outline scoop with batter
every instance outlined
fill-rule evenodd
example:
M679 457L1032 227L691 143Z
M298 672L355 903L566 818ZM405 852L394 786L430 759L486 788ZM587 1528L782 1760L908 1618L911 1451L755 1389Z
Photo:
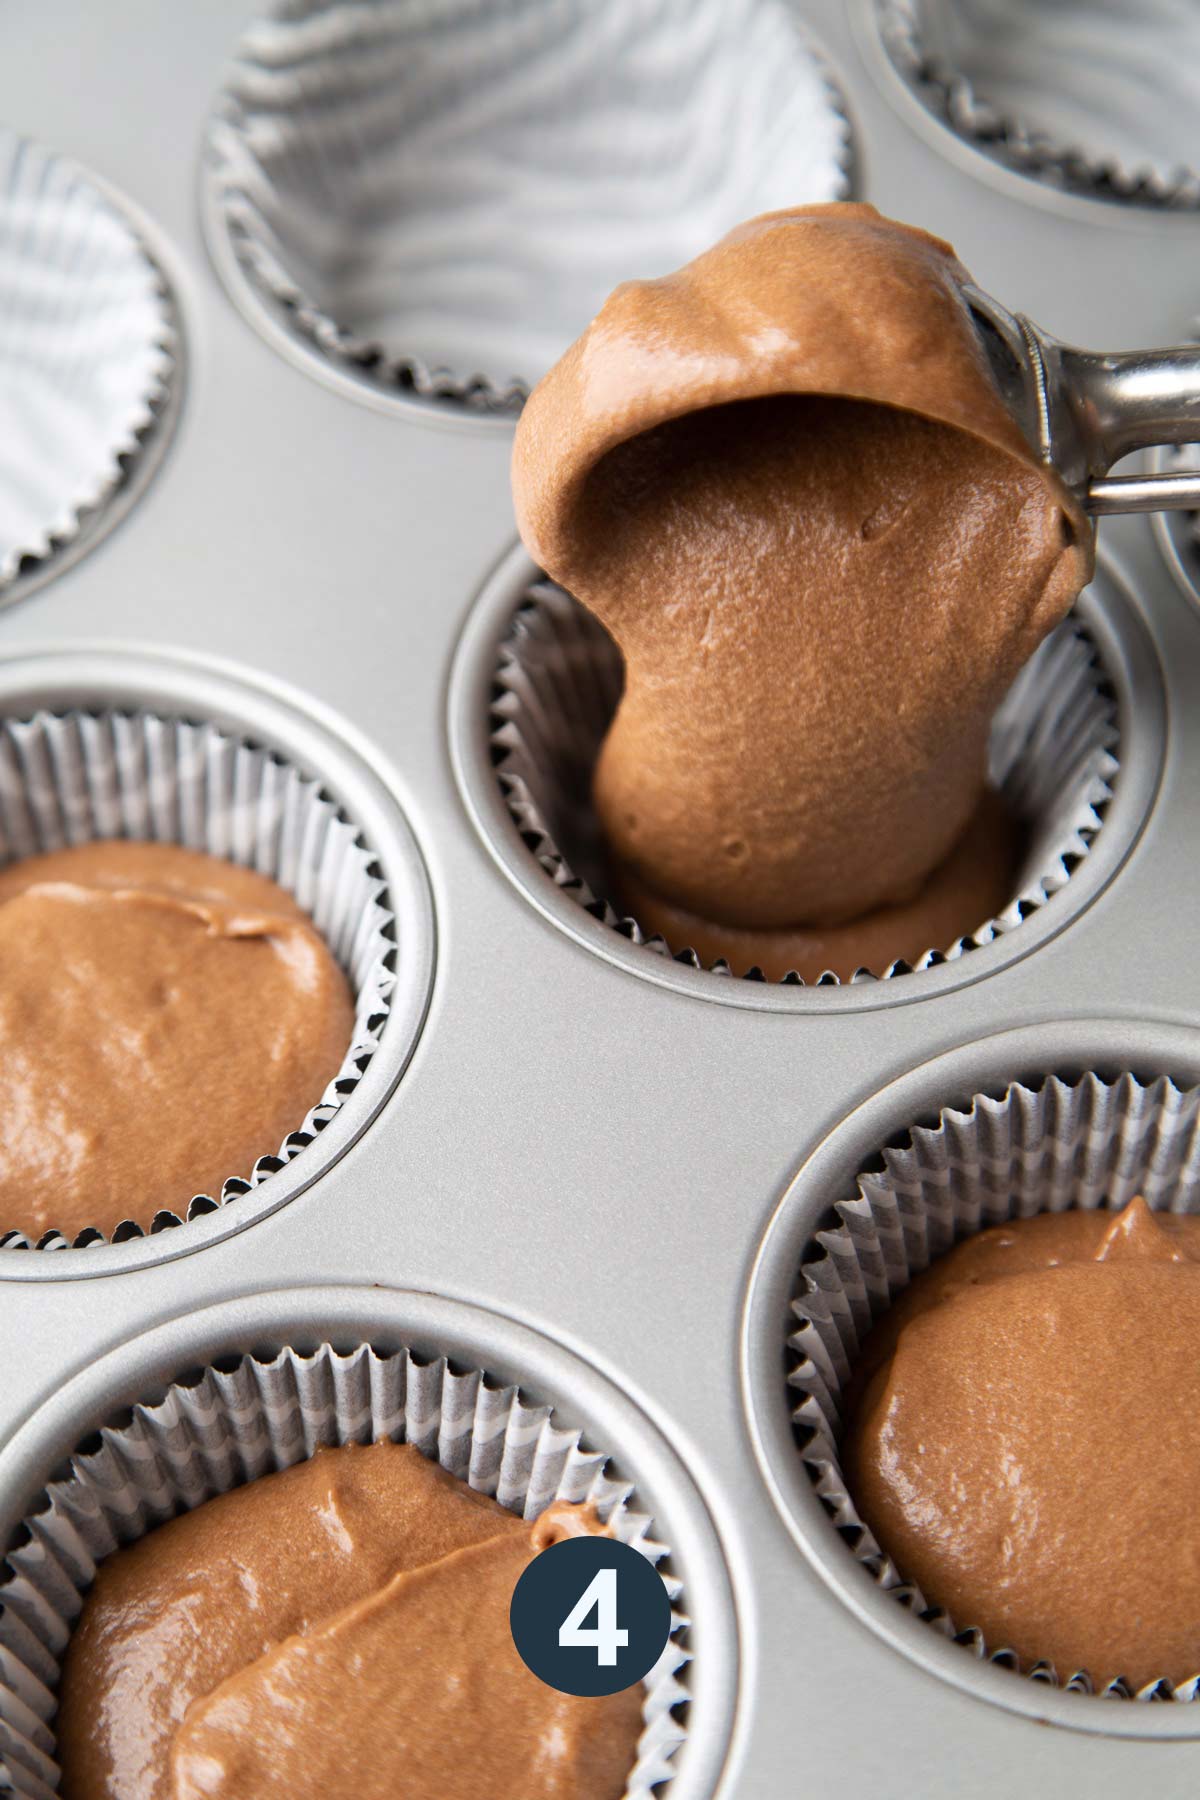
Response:
M1018 669L1067 610L1092 569L1091 526L1069 493L1037 460L1000 399L961 293L968 276L945 243L856 204L768 214L741 227L675 276L623 285L530 398L517 431L512 478L521 537L544 568L602 619L625 655L625 693L601 752L593 787L619 890L644 927L773 976L909 958L976 928L1011 898L1019 834L985 783L990 718Z

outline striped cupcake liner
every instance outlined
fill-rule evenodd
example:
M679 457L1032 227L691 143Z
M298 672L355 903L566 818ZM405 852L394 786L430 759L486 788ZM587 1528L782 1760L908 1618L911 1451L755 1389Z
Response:
M495 774L522 839L550 882L571 896L588 914L649 952L729 979L733 973L726 961L704 964L693 949L644 932L636 919L618 909L607 896L603 845L591 798L592 770L620 697L623 676L620 652L598 621L556 585L542 578L529 587L498 652L490 720L490 745ZM1118 705L1094 645L1081 623L1071 616L1047 638L1021 672L992 722L989 776L1028 830L1028 844L1013 897L1001 913L949 946L932 946L913 962L897 961L879 970L858 969L852 981L891 980L951 962L1013 931L1066 886L1098 835L1119 771ZM842 985L839 975L829 970L816 985ZM798 973L784 983L804 986ZM755 970L740 977L760 980Z
M668 1793L677 1753L687 1735L688 1618L683 1588L652 1519L640 1509L634 1484L619 1474L607 1452L591 1448L581 1430L559 1420L553 1409L480 1371L401 1348L384 1353L365 1344L345 1353L325 1344L312 1353L286 1348L271 1356L245 1356L198 1371L100 1430L70 1457L66 1474L50 1482L18 1530L0 1581L0 1783L22 1800L50 1800L57 1792L54 1715L64 1652L99 1562L163 1522L224 1492L311 1457L318 1447L388 1438L410 1443L457 1478L530 1521L556 1500L591 1503L614 1535L658 1566L672 1602L672 1633L662 1656L645 1681L644 1726L624 1795L630 1800Z
M816 1232L798 1271L785 1352L789 1398L800 1457L837 1538L883 1592L980 1660L1007 1667L1037 1682L1107 1698L1191 1702L1200 1691L1200 1674L1184 1683L1155 1680L1136 1690L1119 1680L1097 1690L1085 1670L1056 1669L1044 1660L1024 1666L1010 1648L986 1643L980 1630L932 1606L895 1564L859 1515L846 1483L840 1457L844 1393L867 1334L908 1282L959 1241L983 1229L1045 1212L1102 1208L1117 1212L1139 1193L1155 1211L1200 1213L1200 1088L1180 1089L1166 1075L1145 1083L1127 1072L1110 1081L1088 1071L1070 1079L1049 1076L1037 1086L1014 1083L998 1094L977 1093L964 1109L943 1109L933 1125L914 1125L858 1175L854 1198L833 1202L836 1224Z
M99 521L109 500L129 485L152 437L161 432L177 370L178 332L166 280L120 207L76 164L9 130L0 129L0 392L4 393L6 425L0 444L0 596L50 562Z
M1194 14L1175 0L1146 0L1136 9L1108 4L1061 6L1036 0L908 0L874 0L883 45L899 73L924 105L961 137L1019 173L1071 193L1159 209L1194 210L1200 206L1200 173L1192 125L1200 95L1195 75L1197 41Z
M207 158L214 227L269 319L324 360L380 392L480 415L515 416L534 382L580 332L618 280L665 271L686 261L747 215L788 205L846 197L850 182L850 127L830 74L791 13L771 0L653 0L639 9L562 7L551 0L518 0L501 11L472 0L433 0L417 9L393 0L369 7L318 0L286 0L251 27L239 44L210 126Z
M268 1145L251 1170L232 1171L217 1195L180 1196L179 1206L154 1209L137 1190L128 1195L128 1216L112 1233L113 1243L182 1225L246 1194L306 1153L341 1107L349 1102L380 1041L395 983L396 923L373 850L316 780L271 751L209 724L145 713L68 711L0 721L0 863L109 837L164 842L224 858L268 876L290 893L311 918L350 982L355 1001L353 1038L337 1074L280 1146ZM53 1228L34 1242L0 1218L0 1250L69 1248L64 1236ZM73 1240L75 1247L103 1246L108 1240L99 1228L88 1228Z

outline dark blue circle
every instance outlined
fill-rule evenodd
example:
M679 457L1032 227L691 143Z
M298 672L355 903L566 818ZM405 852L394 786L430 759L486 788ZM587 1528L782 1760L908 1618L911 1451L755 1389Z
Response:
M559 1540L535 1557L516 1585L510 1607L510 1628L517 1651L533 1674L554 1689L584 1698L614 1694L641 1681L662 1655L671 1631L671 1607L665 1584L652 1563L638 1551L611 1538L586 1535ZM563 1628L570 1639L577 1632L604 1642L560 1644Z

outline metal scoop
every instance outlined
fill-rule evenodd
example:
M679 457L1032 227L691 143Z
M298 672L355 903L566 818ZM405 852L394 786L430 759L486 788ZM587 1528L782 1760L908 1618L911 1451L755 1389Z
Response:
M973 285L963 289L999 388L1021 430L1042 461L1053 467L1091 515L1100 515L1200 507L1200 471L1113 477L1107 471L1127 453L1156 445L1200 443L1200 347L1194 345L1114 353L1091 352L1065 344L1044 333L1026 317L1009 312Z

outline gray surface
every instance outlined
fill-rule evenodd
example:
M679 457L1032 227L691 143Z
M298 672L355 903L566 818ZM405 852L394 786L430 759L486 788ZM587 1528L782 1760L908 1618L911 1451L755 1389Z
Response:
M1200 621L1169 574L1146 520L1112 520L1101 531L1139 593L1163 662L1171 716L1159 801L1130 863L1067 931L977 983L878 1011L768 1013L712 1004L634 978L553 929L505 877L469 826L452 779L443 717L448 663L472 596L512 535L504 434L397 420L308 379L259 340L224 296L203 254L194 196L202 119L245 8L241 0L177 7L125 0L94 8L47 0L0 13L0 108L14 124L69 149L131 194L165 232L192 348L188 400L168 462L136 509L94 552L0 621L0 649L139 639L231 658L318 697L372 744L373 765L402 798L428 861L438 919L438 962L430 1016L411 1066L379 1119L322 1182L238 1236L153 1268L84 1281L0 1282L0 1438L109 1348L192 1309L272 1286L384 1282L474 1299L553 1334L608 1376L667 1436L707 1498L731 1571L743 1642L737 1730L722 1796L1028 1794L1185 1796L1200 1784L1200 1744L1133 1741L1049 1728L959 1690L911 1661L854 1617L801 1556L757 1470L737 1372L739 1328L752 1261L781 1193L819 1139L868 1095L931 1057L989 1032L1080 1014L1115 1020L1096 1035L1113 1057L1155 1061L1155 1040L1132 1021L1195 1023L1200 983L1188 927L1200 798L1194 693ZM926 121L838 0L807 0L854 104L867 193L883 207L950 235L980 283L1064 338L1111 348L1172 339L1195 309L1198 220L1128 215L1097 203L1061 200L996 168ZM0 1505L20 1473L13 1450L0 1457ZM1177 1709L1184 1728L1200 1733L1200 1710Z

